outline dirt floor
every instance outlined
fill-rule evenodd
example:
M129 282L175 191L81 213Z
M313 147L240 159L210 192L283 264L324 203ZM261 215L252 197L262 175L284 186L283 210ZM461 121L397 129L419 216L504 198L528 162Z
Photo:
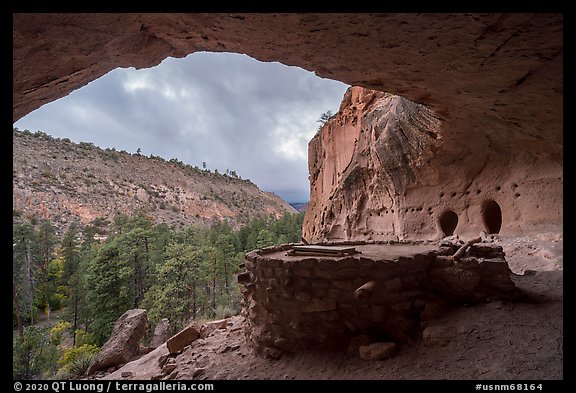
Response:
M242 318L238 316L230 318L227 328L214 331L208 338L197 340L175 358L176 366L172 372L162 378L169 379L363 379L392 379L396 380L417 379L483 379L490 380L503 379L538 380L563 379L563 233L516 237L500 237L499 242L504 248L516 285L528 295L526 301L511 303L496 301L456 309L436 320L434 324L447 332L452 332L447 344L426 345L421 339L412 345L403 344L393 357L380 361L368 361L346 355L343 351L309 351L293 355L286 354L276 361L254 356L245 343ZM103 378L110 379L143 379L160 378L161 372L157 359L168 351L165 344L149 354Z

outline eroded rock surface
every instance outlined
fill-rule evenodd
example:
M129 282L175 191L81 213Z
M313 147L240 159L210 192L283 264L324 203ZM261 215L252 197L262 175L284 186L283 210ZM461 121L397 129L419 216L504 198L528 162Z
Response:
M200 14L128 14L32 14L14 14L13 29L14 121L47 102L63 96L117 67L151 68L167 57L182 57L197 51L231 52L244 53L263 61L276 61L314 71L320 76L405 96L412 100L448 110L451 118L469 119L487 117L492 121L507 123L514 132L534 136L546 134L546 139L561 138L562 103L563 14L401 14Z
M489 117L476 119L477 124L463 125L458 139L436 111L401 97L353 86L347 91L337 114L326 123L309 144L309 164L311 196L302 234L307 241L439 239L449 235L475 236L480 232L510 234L532 232L563 224L563 168L561 143L547 143L543 134L536 139L522 138L516 133L506 133L494 123L478 129Z

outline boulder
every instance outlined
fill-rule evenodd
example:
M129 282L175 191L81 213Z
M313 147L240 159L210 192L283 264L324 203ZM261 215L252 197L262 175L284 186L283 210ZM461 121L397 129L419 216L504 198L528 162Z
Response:
M154 334L150 343L150 347L155 349L161 345L165 342L170 338L170 321L166 318L164 318L158 322L154 330Z
M132 360L133 356L138 352L140 339L143 337L146 331L148 322L146 310L142 309L132 309L127 311L116 321L109 339L103 346L98 354L88 369L87 374L90 375L100 370L120 365Z
M172 354L179 352L185 347L189 345L194 341L199 338L200 334L197 328L193 325L190 325L185 328L175 335L169 338L166 343L169 353Z
M457 334L457 330L455 326L451 325L440 324L438 325L431 325L425 328L422 333L424 344L426 346L442 346L446 345L455 338Z

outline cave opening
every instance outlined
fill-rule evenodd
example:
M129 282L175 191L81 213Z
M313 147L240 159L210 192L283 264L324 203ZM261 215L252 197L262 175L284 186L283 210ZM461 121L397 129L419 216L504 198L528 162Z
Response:
M489 234L495 234L499 233L501 228L502 222L502 212L500 207L498 203L492 199L488 199L483 202L481 207L483 221L486 229Z
M183 58L167 58L154 67L138 69L132 68L117 68L66 96L45 105L16 121L14 127L24 130L38 130L57 138L66 138L76 143L87 142L103 149L111 149L178 162L208 172L229 175L252 182L265 191L275 193L288 203L306 204L310 193L308 177L308 143L328 117L337 112L348 85L339 81L320 77L305 69L276 62L263 62L244 54L224 52L205 52L197 51Z
M458 215L454 211L450 210L446 210L440 215L439 220L440 227L443 232L445 236L449 236L453 235L456 228L458 224Z

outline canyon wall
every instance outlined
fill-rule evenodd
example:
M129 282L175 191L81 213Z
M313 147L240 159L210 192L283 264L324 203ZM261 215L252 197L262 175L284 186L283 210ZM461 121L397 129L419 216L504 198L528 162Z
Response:
M264 192L251 182L234 176L214 173L184 164L179 161L167 161L159 157L151 157L108 149L101 149L90 143L77 144L65 139L53 138L45 134L15 131L13 135L12 144L13 200L14 222L26 221L33 217L50 220L56 228L56 235L62 235L71 223L79 220L84 226L98 218L112 218L119 214L144 214L158 224L163 223L174 228L182 228L189 225L209 226L224 219L233 227L241 227L256 217L280 217L286 213L297 213L290 205L275 194Z
M435 239L450 235L477 236L481 231L504 234L530 232L561 224L563 216L563 183L562 146L539 139L521 138L503 132L486 118L479 118L476 123L447 134L446 124L433 110L399 96L353 86L346 93L338 113L326 122L309 144L309 163L311 198L304 225L303 237L309 241L344 240L392 240Z
M503 13L289 14L17 14L13 14L13 121L48 102L53 101L118 67L152 67L168 57L182 57L198 51L243 53L262 61L276 61L313 71L320 76L391 94L350 91L338 116L331 120L311 144L311 200L303 234L311 240L332 239L401 239L439 237L447 233L475 233L488 226L489 231L505 233L529 231L551 225L562 226L563 144L563 14Z

